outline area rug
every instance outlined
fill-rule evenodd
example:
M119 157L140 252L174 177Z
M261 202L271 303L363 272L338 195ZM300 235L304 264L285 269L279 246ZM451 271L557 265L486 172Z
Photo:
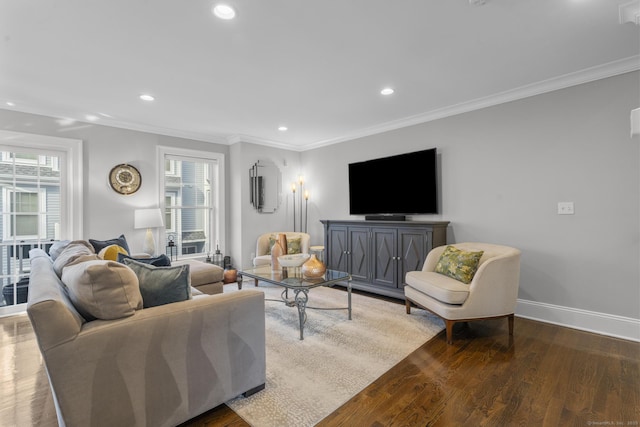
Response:
M239 397L227 402L228 406L253 427L312 426L327 416L444 328L442 320L422 309L412 309L411 315L406 314L404 305L353 293L352 298L352 320L347 319L347 310L323 310L307 309L307 319L304 329L304 340L299 340L299 326L297 309L278 301L266 301L266 386L264 390L247 398ZM308 307L347 307L347 294L344 290L321 287L310 290ZM279 299L283 288L261 282L257 289L265 292L265 299ZM225 293L234 290L235 285L225 285Z

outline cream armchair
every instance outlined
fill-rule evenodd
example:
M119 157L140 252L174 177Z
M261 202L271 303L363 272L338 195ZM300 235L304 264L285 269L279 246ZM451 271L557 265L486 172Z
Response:
M253 266L266 265L271 264L271 259L269 242L269 238L283 233L287 236L288 245L294 239L300 239L300 245L301 253L309 254L310 240L310 234L299 232L272 232L270 233L266 233L259 236L256 245L256 255L253 261Z
M428 255L421 271L412 271L407 273L405 279L406 284L404 289L407 315L413 305L423 308L445 319L447 343L452 344L452 332L454 323L483 319L508 317L509 334L513 335L514 315L518 293L520 266L520 250L511 247L485 243L460 243L451 245L465 251L484 251L472 280L469 285L435 271L436 265L446 246L435 247Z

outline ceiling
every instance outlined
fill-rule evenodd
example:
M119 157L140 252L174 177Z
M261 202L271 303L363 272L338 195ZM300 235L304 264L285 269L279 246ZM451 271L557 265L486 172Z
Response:
M467 0L296 0L225 0L238 11L234 21L219 20L210 11L216 0L0 0L0 108L52 116L71 128L86 122L91 114L95 123L221 143L246 141L295 150L304 150L421 122L633 70L640 69L640 25L619 23L619 6L629 0L486 0L485 5L475 6ZM138 99L144 92L156 97L152 103ZM384 97L379 90L390 86L396 93Z

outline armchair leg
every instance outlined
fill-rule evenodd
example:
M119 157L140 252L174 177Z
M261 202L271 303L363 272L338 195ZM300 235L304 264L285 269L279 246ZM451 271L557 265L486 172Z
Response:
M447 344L453 344L453 326L455 323L455 321L445 319L446 333L446 338Z
M407 300L405 297L405 300L406 314L411 314L411 303L408 298Z

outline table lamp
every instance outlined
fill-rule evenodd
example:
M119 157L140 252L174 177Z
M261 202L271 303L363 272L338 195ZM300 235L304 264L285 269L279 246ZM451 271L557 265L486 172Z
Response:
M135 215L134 220L134 228L138 229L143 228L147 229L143 248L143 252L153 256L155 253L155 240L151 228L163 227L163 221L161 209L157 208L152 208L150 209L136 209L134 212Z

